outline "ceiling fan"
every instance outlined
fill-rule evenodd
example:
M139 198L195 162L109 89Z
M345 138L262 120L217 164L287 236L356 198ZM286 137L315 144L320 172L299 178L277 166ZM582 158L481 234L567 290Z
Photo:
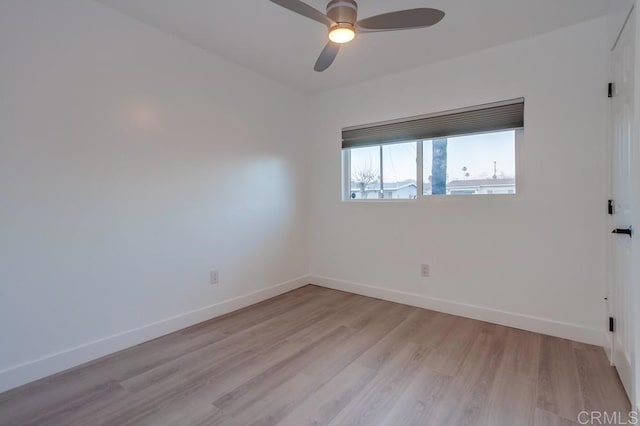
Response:
M269 0L274 3L289 10L326 25L329 31L328 35L329 41L321 53L314 67L315 71L320 72L324 71L333 63L340 49L340 45L352 41L358 33L389 31L429 27L441 21L446 13L439 10L430 8L420 8L396 11L382 14L357 21L357 14L358 6L355 0L332 0L328 2L325 14L299 0Z

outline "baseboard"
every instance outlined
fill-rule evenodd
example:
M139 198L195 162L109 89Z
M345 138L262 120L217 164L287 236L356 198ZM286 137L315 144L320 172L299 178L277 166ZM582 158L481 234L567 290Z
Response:
M320 286L367 296L465 317L562 338L600 346L605 344L605 331L583 327L579 325L557 321L479 306L430 297L423 295L389 289L316 275L312 275L308 278L311 283Z
M93 341L8 368L0 371L0 393L113 353L162 336L190 326L228 313L251 305L303 286L309 284L309 276L302 276L297 278L241 296L230 299L195 310L164 319L150 324Z

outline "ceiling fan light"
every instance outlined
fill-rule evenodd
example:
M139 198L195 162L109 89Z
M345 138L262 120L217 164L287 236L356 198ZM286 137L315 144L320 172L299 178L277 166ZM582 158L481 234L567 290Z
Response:
M329 38L332 42L336 43L341 44L347 43L351 41L355 38L355 31L354 27L350 24L337 24L330 29L329 34Z

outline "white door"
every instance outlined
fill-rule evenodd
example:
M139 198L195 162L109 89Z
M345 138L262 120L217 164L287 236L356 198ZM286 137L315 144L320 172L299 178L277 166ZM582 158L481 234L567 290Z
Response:
M631 14L612 53L613 98L611 99L612 147L612 195L614 208L612 217L611 226L616 233L611 233L611 281L609 291L609 313L615 320L615 331L612 335L611 344L611 361L616 367L623 384L631 399L634 395L633 383L634 365L633 361L635 332L635 305L633 301L636 295L632 256L632 236L624 233L632 226L633 185L632 178L633 165L632 158L633 129L634 117L635 19ZM633 238L640 238L638 233Z

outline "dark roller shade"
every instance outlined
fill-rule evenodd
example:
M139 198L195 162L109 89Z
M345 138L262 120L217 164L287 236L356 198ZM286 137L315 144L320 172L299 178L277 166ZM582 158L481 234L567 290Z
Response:
M342 130L342 149L416 140L432 139L479 133L524 128L524 97L514 100L506 101L415 117L348 128Z

